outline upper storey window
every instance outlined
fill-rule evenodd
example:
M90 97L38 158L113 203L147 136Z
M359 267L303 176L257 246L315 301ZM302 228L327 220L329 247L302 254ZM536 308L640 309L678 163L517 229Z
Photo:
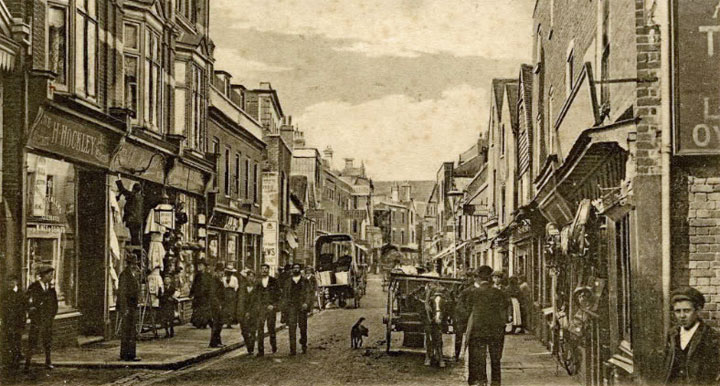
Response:
M143 23L126 22L124 26L124 61L125 95L126 107L132 110L135 114L132 122L162 134L164 118L163 109L165 79L161 61L163 46L160 33Z
M176 4L176 9L177 13L185 17L189 21L193 23L197 22L197 7L196 0L178 0Z
M56 74L54 84L55 90L73 92L82 97L94 100L97 93L97 61L96 63L98 26L96 0L53 0L48 2L46 30L46 58L47 68Z

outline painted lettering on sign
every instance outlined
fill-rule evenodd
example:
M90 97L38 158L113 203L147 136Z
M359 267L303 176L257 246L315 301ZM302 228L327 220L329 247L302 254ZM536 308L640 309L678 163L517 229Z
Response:
M720 154L720 82L708 81L720 72L720 15L720 0L710 1L675 1L677 20L676 67L674 73L674 80L677 92L675 98L675 145L677 154Z
M111 146L108 141L112 137L115 146L119 140L119 135L115 135L91 122L48 108L40 111L37 119L34 124L28 145L36 148L107 167L110 161Z

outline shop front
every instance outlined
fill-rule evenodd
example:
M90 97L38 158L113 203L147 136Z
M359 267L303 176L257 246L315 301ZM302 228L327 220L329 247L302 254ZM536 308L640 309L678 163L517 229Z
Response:
M109 194L107 179L110 160L122 137L123 123L102 115L90 116L64 105L52 103L41 107L27 137L25 161L25 191L24 195L25 217L24 231L25 235L22 268L22 281L25 287L38 279L37 270L43 266L52 266L55 270L54 280L59 302L57 341L59 345L74 344L78 335L104 336L108 322L106 290L106 262Z
M119 149L111 165L115 173L108 178L108 184L111 188L111 211L114 227L108 238L111 246L117 246L117 253L110 253L109 296L110 310L114 313L114 300L117 287L117 275L124 269L122 256L126 250L135 251L141 247L147 256L141 262L145 278L155 267L160 268L161 277L165 281L172 275L176 281L180 303L178 310L183 320L187 320L191 313L191 302L188 298L197 261L206 257L206 253L211 254L217 242L209 230L207 207L204 193L213 169L201 161L175 156L172 148L147 146L141 139L131 139L125 141ZM132 232L137 227L139 236L137 241L133 240ZM138 201L142 204L134 206L128 203ZM128 216L140 219L131 222ZM135 216L130 213L135 210L140 212ZM143 279L141 285L147 285L148 281Z

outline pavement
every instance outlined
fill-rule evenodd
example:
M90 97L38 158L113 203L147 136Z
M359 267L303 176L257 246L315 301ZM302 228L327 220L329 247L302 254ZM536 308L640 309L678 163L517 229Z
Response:
M67 367L91 369L129 368L162 370L167 369L176 369L204 361L244 347L245 343L237 324L231 329L223 328L221 337L225 347L215 348L209 348L210 329L198 329L189 324L175 327L175 336L168 339L163 338L149 339L141 335L138 341L136 350L137 354L143 360L136 362L123 361L119 360L120 344L119 339L98 342L78 347L70 347L53 351L53 366L58 367ZM278 331L284 329L286 325L278 323L276 327ZM159 330L160 337L164 336L164 330Z
M210 329L200 330L188 325L176 327L176 337L169 339L140 340L136 349L143 362L123 362L118 360L120 342L116 340L96 343L81 347L53 351L53 359L58 368L51 371L38 367L29 374L15 379L15 384L54 385L111 385L115 386L172 385L291 385L295 386L351 384L362 385L466 385L467 370L464 363L449 361L446 368L423 366L424 350L402 347L402 333L392 333L391 352L386 353L385 330L382 318L386 311L386 294L381 290L379 277L371 277L367 293L360 309L330 309L317 313L309 320L308 353L295 356L289 355L287 330L281 324L278 333L278 352L261 358L247 355L239 328L223 329L222 338L227 347L216 349L208 348ZM575 386L579 384L575 378L567 376L562 367L558 368L551 353L531 334L507 335L502 363L504 385L544 385ZM362 349L356 350L349 348L349 329L360 317L366 317L365 325L371 330ZM444 335L445 357L449 358L453 349L453 335Z

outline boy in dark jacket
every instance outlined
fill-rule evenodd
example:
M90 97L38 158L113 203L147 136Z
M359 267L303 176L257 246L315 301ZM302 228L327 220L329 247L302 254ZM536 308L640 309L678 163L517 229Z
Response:
M676 291L673 295L671 301L674 315L679 325L669 332L665 350L665 384L700 385L716 385L720 376L720 337L714 329L704 323L699 314L705 303L705 298L697 289L690 287Z
M58 310L58 300L56 291L51 282L53 278L54 267L44 266L37 269L40 279L30 285L27 292L28 306L28 312L30 320L30 328L28 338L28 347L25 364L25 370L28 371L31 363L33 353L39 341L41 339L45 354L45 366L49 369L53 369L51 361L52 330L53 326L53 322Z

